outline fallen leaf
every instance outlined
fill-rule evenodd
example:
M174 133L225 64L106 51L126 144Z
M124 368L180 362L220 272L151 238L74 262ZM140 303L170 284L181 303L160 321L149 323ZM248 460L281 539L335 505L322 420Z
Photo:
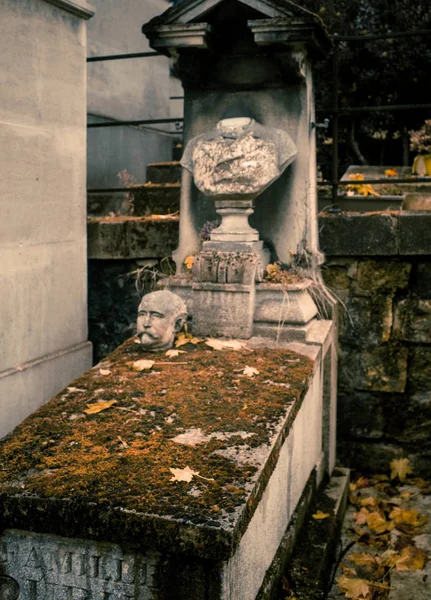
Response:
M379 502L377 498L373 496L369 496L369 497L360 500L360 502L361 506L368 507L366 506L372 507L377 507Z
M104 376L111 374L111 371L108 369L101 369L103 368L99 369L99 373Z
M191 270L192 269L195 258L194 256L188 256L184 261L184 263L187 269Z
M175 342L175 347L178 348L185 345L190 343L191 344L197 345L199 343L203 342L204 340L200 338L194 337L191 334L182 332L183 333L178 334L178 335Z
M403 509L399 507L395 507L389 515L389 518L393 519L396 525L406 524L411 525L414 527L420 527L427 522L427 516L420 516L419 512L415 510L411 510Z
M178 357L179 355L185 353L185 351L183 351L175 349L169 349L164 355L170 358Z
M385 176L390 177L395 177L399 174L398 173L397 169L389 169L385 170Z
M356 578L349 578L343 575L336 579L337 583L341 590L345 593L345 597L348 598L357 599L362 598L367 600L371 598L371 594L369 582L367 580Z
M377 558L375 555L364 553L352 553L345 558L359 566L376 566L377 562Z
M246 346L245 343L238 340L226 340L222 339L208 338L205 343L212 348L216 350L230 349L233 350L240 350Z
M69 393L75 392L79 392L83 393L87 391L87 390L74 387L68 387L67 389Z
M246 366L244 370L243 371L243 375L248 377L252 378L256 375L259 375L259 371L256 368L252 367Z
M119 435L117 438L120 443L121 443L122 447L126 449L130 447L129 446Z
M325 513L319 510L314 514L313 513L312 518L318 520L322 520L327 518L330 517L330 513Z
M367 524L370 530L378 534L383 533L391 529L391 523L387 521L385 517L379 512L376 511L371 513L367 517Z
M198 471L194 471L187 466L183 469L169 468L173 476L170 481L177 481L181 482L182 481L189 482L195 477L208 481L214 481L214 479L201 476Z
M412 472L409 459L405 458L395 459L390 463L391 473L391 478L392 480L398 477L401 482L405 480L408 474L411 474Z
M96 414L109 408L118 402L114 400L112 401L99 401L96 403L91 404L87 404L88 408L84 410L85 413L89 415Z
M409 546L402 549L400 553L400 558L396 561L395 565L396 571L417 570L422 570L427 560L427 556L425 552L419 548L415 546Z
M369 487L370 483L368 479L364 477L359 477L356 481L352 482L349 487L351 491L355 491L356 489L360 489L365 487Z
M367 524L367 519L369 515L369 511L364 508L363 507L360 511L354 514L355 521L357 525L363 525Z
M134 362L132 366L133 370L136 371L140 372L144 370L149 370L154 366L155 362L156 361L142 359L144 360L139 360Z

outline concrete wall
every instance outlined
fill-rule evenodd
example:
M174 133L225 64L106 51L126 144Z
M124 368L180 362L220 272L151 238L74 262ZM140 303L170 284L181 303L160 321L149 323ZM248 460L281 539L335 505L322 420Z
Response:
M152 57L92 63L88 63L88 104L89 122L112 119L116 120L161 119L171 117L169 60L164 57ZM148 163L171 160L173 137L129 127L120 128L90 129L88 137L88 185L89 189L109 187L123 187L116 174L126 169L141 183L146 182L145 171ZM89 56L95 56L153 51L141 31L142 25L156 15L161 13L171 5L165 0L129 0L123 3L116 0L95 0L96 15L88 24ZM159 129L173 131L172 125L156 125Z
M70 12L67 0L48 2L44 0L4 0L1 4L0 72L3 76L0 91L0 204L2 217L0 221L0 435L4 435L27 415L91 365L91 344L87 343L86 238L85 180L86 170L86 115L85 108L86 86L86 24L82 17ZM74 7L86 7L86 2L74 0Z

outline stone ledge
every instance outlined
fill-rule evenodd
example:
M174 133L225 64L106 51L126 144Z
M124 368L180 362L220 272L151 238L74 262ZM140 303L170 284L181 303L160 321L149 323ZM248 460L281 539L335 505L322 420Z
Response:
M47 2L55 6L73 14L86 20L90 19L94 16L95 12L94 8L90 5L84 0L44 0Z
M398 255L397 216L393 214L342 214L336 215L320 213L319 218L320 249L329 256L382 256Z
M399 224L399 252L403 255L431 255L431 212L419 211L412 212L408 211L402 211L399 216L398 220Z
M88 239L88 259L128 259L157 258L170 256L178 244L179 217L175 216L162 216L158 217L124 217L102 218L90 218L87 225Z

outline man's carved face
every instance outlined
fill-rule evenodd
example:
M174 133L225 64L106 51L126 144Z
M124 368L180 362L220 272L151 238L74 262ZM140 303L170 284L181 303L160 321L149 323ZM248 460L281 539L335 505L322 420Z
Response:
M172 347L175 335L183 326L187 317L185 305L179 297L168 291L158 291L144 296L138 308L137 329L137 335L143 348L148 351L160 351Z

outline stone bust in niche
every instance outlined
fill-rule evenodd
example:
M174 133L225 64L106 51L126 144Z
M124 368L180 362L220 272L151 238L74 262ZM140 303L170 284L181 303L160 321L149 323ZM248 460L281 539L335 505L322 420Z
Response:
M248 117L222 119L213 130L192 139L187 145L181 162L182 166L193 174L196 186L203 194L216 200L229 198L248 199L255 198L280 177L284 170L295 159L297 152L296 146L288 133L282 130L264 126Z
M138 309L137 326L137 336L141 345L144 350L152 352L167 350L172 347L176 333L179 332L187 321L187 308L183 300L177 295L167 290L162 290L147 294L142 299Z

